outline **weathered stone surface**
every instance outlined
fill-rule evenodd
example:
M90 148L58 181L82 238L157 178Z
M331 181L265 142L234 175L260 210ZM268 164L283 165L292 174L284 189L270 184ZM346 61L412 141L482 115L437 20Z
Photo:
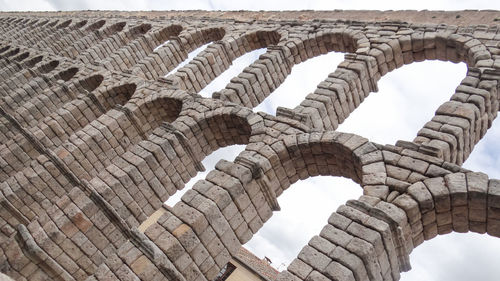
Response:
M500 184L486 175L460 168L492 123L498 112L498 37L494 28L469 24L490 23L497 11L428 12L396 11L268 12L88 12L0 13L0 270L19 280L212 280L243 244L249 241L279 207L278 197L299 180L320 175L348 177L360 185L365 194L357 200L350 200L333 213L319 235L314 236L277 280L399 280L399 273L410 269L409 253L418 245L442 233L474 231L500 237ZM377 87L381 76L406 64L427 59L468 63L468 73L449 100L437 108L436 115L424 125L413 141L399 141L394 145L378 145L361 136L334 131ZM251 111L284 82L294 65L329 51L346 52L345 59L294 109L278 108L276 116ZM174 207L162 204L205 167L200 162L217 149L235 144L245 144L245 149L233 162L221 160L205 179L197 182ZM198 93L246 52L263 48L268 50L210 98L201 98ZM210 42L207 48L188 63L165 78L191 51ZM391 23L369 22L383 17Z

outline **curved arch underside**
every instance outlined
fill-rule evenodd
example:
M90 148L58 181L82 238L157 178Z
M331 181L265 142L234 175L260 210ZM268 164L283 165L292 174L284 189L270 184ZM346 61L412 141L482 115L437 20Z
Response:
M500 181L461 167L499 112L500 65L498 27L374 22L315 20L247 20L191 16L183 13L170 17L141 18L97 12L58 14L0 14L0 242L0 271L20 280L42 279L63 280L213 280L217 273L280 207L277 198L296 181L320 175L347 177L363 187L363 196L348 201L332 214L321 232L312 238L288 268L279 274L278 280L400 280L400 273L411 269L409 255L415 247L439 234L470 231L500 237ZM467 63L468 72L447 101L438 107L435 115L419 132L413 141L400 141L394 145L379 145L361 136L334 131L377 87L377 82L387 73L412 62L435 60ZM330 51L345 52L345 58L296 108L278 108L276 116L251 111L284 82L294 65ZM163 203L204 168L201 161L214 150L234 144L246 145L233 162L222 160L172 207L165 207ZM196 94L245 53L264 47L268 50L209 99ZM208 48L167 78L160 77L180 64L190 51L209 42Z

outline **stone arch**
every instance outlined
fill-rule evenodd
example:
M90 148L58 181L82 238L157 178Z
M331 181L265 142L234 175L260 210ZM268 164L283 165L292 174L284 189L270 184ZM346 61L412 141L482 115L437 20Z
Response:
M360 275L368 276L371 280L379 276L384 280L389 280L387 274L392 275L392 280L399 280L399 272L410 270L409 255L415 247L439 235L454 232L464 233L470 231L480 233L487 233L495 237L500 237L499 203L500 193L500 181L488 178L486 174L473 172L449 164L438 159L411 153L424 161L386 152L387 145L383 152L387 168L399 158L406 161L398 161L398 165L402 165L410 169L420 169L430 164L425 161L451 169L449 170L432 168L433 164L425 173L424 179L415 180L405 187L387 182L393 194L380 197L373 189L357 200L350 200L333 213L325 227L318 236L313 237L297 258L282 275L294 275L306 280L310 274L320 276L331 276L334 272L319 266L320 257L328 256L330 260L341 263L341 270L355 275L358 280ZM347 261L346 257L330 254L325 249L333 246L346 249L355 254L362 263L357 266ZM370 242L369 251L359 251L354 244L348 245L357 238ZM373 163L362 168L364 178L367 171L374 171ZM372 151L363 157L362 162L374 157ZM392 167L387 173L392 176L399 172ZM368 260L379 265L375 266L366 264ZM409 155L408 151L402 151L402 155ZM343 280L351 280L344 276ZM338 240L343 237L347 240ZM345 271L344 266L350 269ZM374 177L366 177L367 180ZM339 244L342 241L346 244Z
M26 62L25 61L25 65L29 68L32 68L33 67L37 64L42 61L44 56L42 55L38 55L40 56L36 56L32 58Z
M380 154L378 148L366 139L356 135L327 131L328 132L308 133L286 136L279 141L262 147L254 153L245 150L234 163L260 170L270 189L266 197L269 208L273 209L272 202L295 182L315 176L339 176L348 178L361 185L364 189L374 185L385 183L386 174L384 165L381 158L372 156ZM249 187L255 184L255 179L248 181ZM270 198L269 194L273 194L274 198Z
M49 21L48 19L41 21L35 26L37 27L41 27L47 24Z
M412 33L390 40L386 43L379 43L373 44L367 54L375 58L377 63L380 77L384 75L389 71L401 67L402 65L425 60L433 60L450 61L454 63L465 62L469 68L473 67L488 66L491 56L487 49L482 42L470 36L458 34L454 34L444 31L432 31L426 32L415 30Z
M149 36L157 42L154 43L160 43L160 44L167 40L171 39L172 37L177 36L182 32L183 28L181 25L175 24L173 24L168 26L154 32Z
M18 72L14 75L0 84L0 90L3 94L5 99L11 96L16 96L21 93L16 90L19 88L24 88L28 90L28 92L24 91L23 96L27 96L36 95L36 94L33 90L29 90L30 87L31 89L30 83L36 83L41 80L46 82L44 83L40 83L38 87L42 90L48 87L52 84L52 80L44 80L39 74L45 74L57 68L59 61L55 60L41 65L42 61L34 66L40 65L36 69L36 71L32 71L28 69L23 70ZM22 102L24 100L18 96L15 100L10 100L13 105L18 102ZM15 82L13 83L8 83L8 81Z
M152 29L149 33L139 37L114 52L107 58L100 62L109 70L126 70L137 64L142 58L146 57L154 51L154 47L173 37L177 36L182 31L182 27L178 25L172 25L159 30ZM135 49L141 49L141 52L136 52Z
M183 228L193 236L200 239L199 247L206 250L211 242L200 238L205 230L214 233L213 238L221 247L218 253L210 252L211 256L223 259L218 266L222 267L231 256L236 254L240 246L251 238L271 215L274 207L275 196L281 194L276 189L277 175L272 172L273 168L281 165L280 160L286 152L286 147L283 143L274 145L258 145L249 147L237 157L234 163L226 161L219 161L214 171L210 172L206 179L198 182L182 197L182 201L171 208L166 209L160 219L144 231L146 235L155 242L157 236L150 236L155 231L164 231L160 222L172 217L180 220ZM346 134L335 133L324 143L334 142L335 137L339 138L337 144L341 144L349 151L348 155L353 159L352 153L363 158L365 153L373 152L372 145L362 138ZM209 272L202 269L201 271L209 281L217 274L218 270ZM187 254L192 254L192 250L186 250ZM183 237L177 237L181 242ZM280 173L279 180L283 180ZM338 148L330 146L334 149Z
M184 47L185 52L188 53L197 48L205 44L215 41L220 40L225 36L227 31L224 27L214 26L216 27L211 27L190 29L186 29L179 34L180 41L177 43L187 44L188 48Z
M93 91L100 86L104 79L103 75L99 74L96 74L85 78L75 83L77 87L79 86L87 92L91 92Z
M148 136L155 129L161 126L163 122L173 122L180 114L183 104L181 100L157 93L153 93L146 101L141 100L135 101L133 100L128 104L124 106L128 107L138 119L140 125L145 136Z
M68 20L67 20L59 24L54 28L58 29L63 29L69 26L72 22L72 20L70 19Z
M102 75L97 74L78 81L67 87L47 91L24 102L12 115L26 129L30 131L45 148L59 151L68 148L72 151L76 149L86 149L95 158L92 149L85 145L85 141L72 143L75 139L88 140L88 136L94 136L98 139L102 138L102 134L94 129L96 125L102 128L111 123L119 124L113 130L126 131L126 136L121 137L106 135L115 146L111 146L108 142L98 144L95 153L108 154L120 154L126 151L132 143L137 143L140 139L139 134L142 128L133 121L134 116L129 116L127 112L122 110L118 103L126 103L136 90L136 85L130 83L111 86L104 88L110 81L102 82ZM26 164L37 158L41 153L34 148L34 144L28 140L19 147L26 155L20 160ZM19 171L18 167L4 166L2 170L2 176L11 175ZM75 163L68 165L72 169L82 169L79 165L89 159L80 156ZM4 159L11 159L17 153L5 148L0 155ZM89 169L81 171L87 174L95 174L98 166L92 168L84 166ZM13 137L6 146L13 146L15 142ZM105 161L104 155L99 155L98 159ZM114 150L120 141L121 148ZM17 139L24 140L20 134ZM102 90L95 90L100 86Z
M100 20L98 21L97 21L93 23L86 28L86 31L90 31L91 32L95 31L99 29L106 24L106 20Z
M184 144L173 134L162 134L161 124L174 121L182 107L182 100L173 98L162 93L148 93L147 98L142 98L144 88L132 100L123 106L116 106L77 133L55 151L67 164L72 171L79 171L82 177L89 180L91 185L104 197L117 196L111 203L119 212L121 217L131 225L138 226L138 222L161 206L162 202L166 199L175 187L165 173L167 170L170 175L173 170L192 165L184 161L180 162L168 162L177 153L184 155L188 152L182 152ZM132 194L136 198L141 198L139 204L128 205L121 203L124 197ZM148 169L151 173L149 178L137 177L133 176L137 169L144 173ZM114 92L121 90L126 92L130 92L131 85L126 84L114 88ZM94 129L99 126L102 132L109 130L114 133L102 134ZM80 138L88 142L75 142L73 138ZM107 158L103 158L99 153L109 154ZM133 137L135 129L135 135L142 134L140 138ZM93 161L94 165L88 166L88 161ZM89 140L87 134L93 137ZM158 169L159 164L162 169Z
M14 49L9 51L2 55L4 57L10 57L16 55L20 52L20 48L16 48Z
M22 90L19 95L14 95L9 98L16 99L16 103L11 103L10 109L12 115L23 127L27 129L47 127L47 123L55 133L49 134L45 141L47 145L52 146L53 139L62 139L85 124L90 122L105 112L104 108L100 111L99 104L94 103L92 99L96 94L92 93L95 89L99 87L103 81L102 75L97 74L57 88L41 92L31 96L22 96ZM105 96L104 102L112 102L109 96ZM64 120L54 117L58 115L65 116ZM78 107L78 110L68 110L73 107ZM63 133L62 127L66 128Z
M56 50L66 57L74 58L76 57L99 42L115 35L123 30L127 24L127 23L123 21L119 22L113 23L106 25L107 21L101 20L94 23L85 30L90 32L87 35L81 36L72 44L68 46L62 45L58 47L54 46Z
M233 52L233 56L236 58L248 52L258 49L276 45L282 39L282 35L279 31L273 30L259 29L255 31L250 31L240 36L231 36L228 34L226 42L230 45ZM234 47L238 46L238 48Z
M259 104L278 87L283 83L294 65L305 61L310 58L333 51L344 52L354 52L359 49L366 48L369 46L368 40L362 32L349 29L334 29L312 34L308 36L288 34L288 37L283 39L275 46L269 47L267 53L260 56L259 60L255 61L247 70L236 77L224 89L219 92L214 94L214 98L231 101L252 108ZM278 75L270 75L275 73ZM258 83L254 83L255 79Z
M60 79L64 81L68 81L69 80L76 75L79 71L80 70L76 67L71 67L59 72L55 75L55 77L58 81Z
M51 27L49 28L56 26L56 24L60 23L59 22L58 18L57 20L55 20L45 25L45 27Z
M491 72L484 69L492 66L491 55L485 46L478 40L464 35L447 33L442 31L434 32L421 32L417 31L410 34L377 46L368 53L376 58L379 76L403 65L416 61L431 60L435 59L454 62L465 62L468 66L468 73L457 88L451 98L437 109L436 114L418 133L412 144L400 141L398 145L438 157L444 160L461 165L471 153L476 143L484 136L496 117L499 107L499 102L497 96L499 86L497 80L498 75L493 72L487 75L480 75L481 71Z
M59 66L59 62L58 60L54 60L40 66L38 69L41 73L48 73L55 69L56 69L57 66Z
M118 158L104 171L90 181L102 190L118 194L122 188L131 190L123 179L130 177L134 186L140 186L146 200L142 201L146 206L135 210L130 208L124 219L138 226L162 206L162 202L166 200L178 190L182 189L186 183L200 171L205 169L200 162L205 156L220 147L237 143L247 143L251 133L250 119L256 117L254 113L247 109L237 108L221 111L217 110L207 111L203 114L191 116L188 103L179 117L170 123L165 122L151 133L147 138L140 142ZM136 169L151 175L151 179L146 181L133 175ZM117 182L110 184L104 180L110 176L120 178L121 184ZM152 100L151 105L158 105L158 99L165 99L160 96ZM139 109L135 108L133 112L140 119ZM247 139L237 136L244 131ZM126 105L130 107L133 102ZM165 177L166 172L170 177Z
M12 46L8 45L6 46L5 46L1 48L0 49L0 54L5 52L11 48L11 47Z
M347 54L344 62L324 81L320 83L314 93L308 95L298 107L291 111L287 109L279 109L276 114L298 120L315 128L327 129L336 128L363 100L371 91L377 91L377 82L384 74L405 64L426 59L442 59L456 62L460 60L475 64L474 68L469 65L469 73L450 100L439 108L435 117L419 134L414 141L414 148L449 161L460 164L464 161L475 144L485 132L497 114L498 99L489 97L496 96L497 88L494 78L478 79L476 66L481 65L486 66L491 63L491 56L481 42L472 38L454 34L430 32L428 36L416 31L409 35L401 36L397 39L392 39L384 43L371 43L369 49L364 47L355 54ZM453 123L452 127L442 125L445 118L448 124ZM457 112L461 110L468 113L461 116ZM348 107L340 107L341 104L348 104ZM456 120L448 122L450 117ZM477 137L475 132L480 132ZM471 118L471 114L477 116Z
M408 187L407 193L400 195L391 202L405 211L412 229L413 243L416 247L425 241L433 238L440 234L446 234L452 232L464 233L470 231L482 234L486 233L495 237L500 237L500 220L498 215L500 211L500 181L488 178L487 174L472 172L447 173L444 177L431 178L417 182Z
M190 144L202 153L202 158L221 147L237 144L248 144L251 136L258 126L259 122L251 125L251 118L260 119L250 111L242 108L234 107L223 110L213 110L205 112L199 116L194 117L192 121L197 125L191 125L189 131L181 130L189 140ZM182 114L178 122L183 122ZM179 124L174 122L174 125Z
M177 37L172 37L169 42L137 63L137 64L132 70L133 73L149 79L155 79L168 73L187 58L189 52L193 51L197 48L211 42L219 40L223 38L226 32L224 28L220 27L206 27L208 28L194 29L185 29L181 31Z
M257 30L240 35L227 33L224 38L209 45L189 63L185 66L181 68L175 73L168 76L167 78L172 80L182 89L192 92L198 93L219 75L230 67L234 59L248 52L275 44L280 40L281 35L277 32L273 30Z
M104 78L102 74L97 74L88 76L81 74L76 80L66 83L57 85L55 88L46 89L56 80L48 80L45 87L39 92L30 91L30 84L24 85L22 89L9 92L6 96L10 102L9 108L12 114L19 118L19 122L23 123L23 119L27 122L34 122L35 119L40 118L49 114L64 104L73 100L78 99L79 94L87 94L92 92L102 84ZM78 69L76 68L69 68L54 75L54 79L62 79L66 82L74 77ZM20 117L16 115L23 111ZM36 79L42 79L37 77Z
M147 23L144 23L139 25L131 27L128 32L134 37L138 35L142 35L147 33L152 27L152 25Z
M113 34L121 31L126 27L127 23L124 21L120 22L118 22L113 24L109 26L105 29L105 32L110 34L113 35ZM100 24L97 24L103 26L98 22Z
M85 26L86 24L87 26L88 20L82 20L80 21L75 23L72 27L72 29L79 29Z
M280 43L287 47L290 53L287 58L293 63L297 64L320 54L324 54L331 51L334 51L346 53L354 53L361 48L366 48L370 46L370 44L366 36L362 32L347 28L341 28L337 29L333 29L315 33L305 38L291 36L287 41Z
M29 57L30 53L29 52L25 52L13 58L13 60L20 62L21 62L25 59Z
M101 103L107 111L111 109L117 105L124 105L128 102L135 92L137 88L137 85L133 83L128 83L117 86L113 86L108 90L102 91L95 95L101 102Z
M363 183L362 165L359 158L355 151L358 147L362 146L361 151L367 147L373 150L377 149L366 139L353 134L326 132L322 133L300 134L296 136L284 137L283 144L289 157L280 159L280 163L286 163L293 165L285 170L287 170L290 185L300 179L304 179L308 177L320 175L325 176L340 176L348 178L359 184ZM288 182L282 186L283 190L288 187ZM278 155L286 152L279 150Z
M134 40L147 33L151 30L152 26L151 24L143 23L130 27L127 31L114 32L114 34L108 34L111 36L94 45L82 53L77 56L79 60L85 63L95 62L99 62L103 61L110 55L122 47L127 45Z

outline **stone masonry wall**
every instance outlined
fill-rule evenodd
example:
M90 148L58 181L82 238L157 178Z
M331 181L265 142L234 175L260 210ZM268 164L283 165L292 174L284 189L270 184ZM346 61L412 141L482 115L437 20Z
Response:
M280 273L278 280L399 280L401 272L411 270L409 254L421 243L443 233L472 231L500 237L500 181L460 167L486 132L499 111L500 53L500 28L495 24L497 12L462 11L457 14L475 15L475 19L461 19L446 12L244 12L114 12L0 13L0 271L17 280L167 280L190 281L213 280L219 271L279 208L277 198L296 181L319 175L344 176L360 184L364 195L337 208L319 234L313 237L287 269ZM334 131L371 92L377 92L377 83L383 75L403 65L426 60L437 60L466 63L469 71L448 101L437 108L435 116L419 131L414 141L399 141L394 145L380 145L360 136ZM345 60L294 109L278 107L276 116L251 111L286 80L294 65L330 51L345 52ZM162 204L205 167L200 162L213 151L232 144L247 145L234 162L222 160L172 208ZM260 47L268 50L210 98L202 98L198 92L228 68L235 58ZM189 52L209 42L206 49L172 75L164 76L186 59ZM413 22L401 22L401 15Z

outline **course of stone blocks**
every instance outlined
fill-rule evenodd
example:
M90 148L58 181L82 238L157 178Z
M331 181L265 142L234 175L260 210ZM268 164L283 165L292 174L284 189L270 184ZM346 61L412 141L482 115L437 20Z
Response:
M460 167L491 125L499 110L500 36L498 25L482 24L469 25L408 23L401 20L329 19L321 12L321 19L280 18L280 12L271 13L273 18L252 20L252 13L231 13L237 18L209 12L172 12L144 14L101 12L71 12L63 13L0 13L0 271L17 280L212 280L237 251L257 232L279 207L277 198L296 181L319 175L344 176L358 183L365 194L338 207L320 233L312 238L286 270L280 273L278 280L400 280L400 272L410 270L410 254L414 248L441 233L474 231L500 237L500 181ZM394 145L379 145L360 136L334 131L372 91L383 75L404 65L425 60L465 62L469 71L448 101L441 105L412 141L400 141ZM295 64L331 51L345 52L345 60L295 108L278 108L276 116L251 111L285 81ZM203 168L201 160L220 147L243 143L247 148L232 162L222 160L172 208L162 204ZM268 50L210 99L196 94L231 65L233 59L260 47ZM206 43L211 45L176 73L163 77L187 57L189 52ZM303 12L308 18L315 17L315 12Z

